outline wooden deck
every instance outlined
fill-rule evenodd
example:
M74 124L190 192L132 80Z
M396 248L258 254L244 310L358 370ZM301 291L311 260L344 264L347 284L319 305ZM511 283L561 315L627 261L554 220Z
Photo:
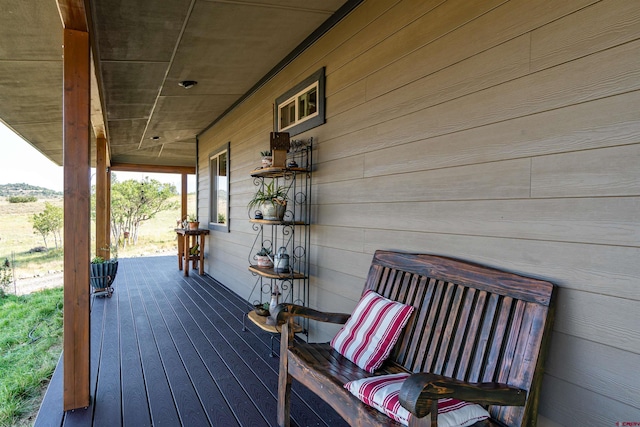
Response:
M185 278L177 269L175 256L121 259L113 298L94 298L91 315L91 387L92 405L88 408L63 413L61 362L55 372L35 423L35 427L54 426L186 426L190 427L211 426L276 426L276 410L278 357L270 357L270 334L250 324L246 332L242 331L243 316L249 307L248 303L209 277L195 274ZM323 402L299 384L293 384L292 424L298 426L346 426L343 420Z

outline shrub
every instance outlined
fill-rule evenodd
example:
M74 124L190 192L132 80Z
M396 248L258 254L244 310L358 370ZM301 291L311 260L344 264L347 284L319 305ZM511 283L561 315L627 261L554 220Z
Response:
M9 258L5 258L4 262L0 263L0 299L5 295L5 290L7 286L11 283L13 279L12 274L11 265L8 259Z
M33 196L11 196L7 199L9 203L29 203L38 201L37 197Z

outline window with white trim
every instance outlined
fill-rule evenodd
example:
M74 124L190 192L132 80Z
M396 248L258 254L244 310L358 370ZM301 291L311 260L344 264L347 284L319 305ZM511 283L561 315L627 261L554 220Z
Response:
M209 228L215 230L225 231L229 232L229 158L229 142L209 155L210 189L210 213Z
M276 99L275 105L276 109L276 121L273 126L277 132L287 132L291 135L295 135L325 123L324 75L324 67Z

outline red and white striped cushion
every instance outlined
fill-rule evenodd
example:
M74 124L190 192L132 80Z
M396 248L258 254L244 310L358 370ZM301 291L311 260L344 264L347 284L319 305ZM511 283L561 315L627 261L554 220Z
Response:
M360 400L366 404L380 411L403 425L407 425L412 414L400 405L398 395L403 382L410 374L404 373L366 378L349 382L343 386ZM479 421L489 418L488 412L479 405L454 399L447 398L438 400L438 427L458 427L469 426Z
M353 314L333 339L330 344L334 349L366 371L372 373L387 359L415 307L399 303L385 298L373 291L367 290L355 308Z

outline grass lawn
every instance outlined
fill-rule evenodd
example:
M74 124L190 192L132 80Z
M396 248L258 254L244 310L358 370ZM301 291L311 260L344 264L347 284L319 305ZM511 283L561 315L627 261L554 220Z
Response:
M0 427L29 426L33 424L44 390L52 374L62 349L62 308L63 296L62 287L22 296L9 295L0 299ZM0 263L7 257L11 261L15 260L15 278L19 289L20 282L36 276L42 276L63 270L63 249L56 250L52 237L47 241L49 252L30 252L33 248L45 245L42 237L34 233L30 219L36 213L42 212L46 201L62 207L63 200L59 198L27 203L12 204L0 197ZM142 225L139 231L138 244L119 249L119 258L164 253L176 254L176 235L174 231L180 213L179 209L162 212ZM191 194L189 198L189 212L195 212L195 195ZM92 235L91 247L92 255L95 248L95 235ZM13 293L13 284L4 289Z
M60 355L62 335L62 313L63 295L62 288L56 288L22 296L8 295L0 300L0 426L10 426L33 425L33 420L23 418L37 410L42 392L52 374Z

